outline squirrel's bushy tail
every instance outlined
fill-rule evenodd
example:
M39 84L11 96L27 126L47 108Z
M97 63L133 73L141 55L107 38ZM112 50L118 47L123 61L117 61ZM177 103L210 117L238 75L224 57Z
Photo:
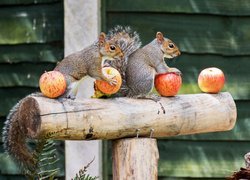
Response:
M127 57L135 51L140 48L141 44L140 37L139 39L139 34L135 31L134 31L128 26L123 27L123 26L118 25L113 28L114 29L109 30L108 35L107 33L107 38L116 41L119 46L124 54L124 57Z
M32 154L27 145L26 140L28 137L27 135L29 130L25 127L25 117L27 117L24 111L22 115L19 113L22 111L22 107L20 111L20 105L26 100L24 99L23 99L17 103L10 111L9 115L8 115L3 128L3 133L2 135L4 148L7 153L12 157L14 161L18 163L23 170L23 168L27 168L31 169L34 168L35 163L36 163L32 156ZM32 111L30 112L26 112L28 113L32 113Z
M122 51L124 55L124 58L120 60L121 59L113 61L110 63L112 67L116 68L120 73L122 77L123 83L122 81L122 86L118 94L123 96L128 93L127 92L128 89L126 85L126 76L125 74L127 66L127 62L130 55L138 49L139 49L141 45L141 41L139 35L136 31L134 31L128 26L123 27L123 26L118 25L116 26L108 32L107 37L109 40L113 40L118 44Z

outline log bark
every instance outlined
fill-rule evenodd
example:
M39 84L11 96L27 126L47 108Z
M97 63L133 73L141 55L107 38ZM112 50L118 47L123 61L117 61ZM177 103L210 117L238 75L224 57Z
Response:
M51 99L36 95L27 97L21 102L27 102L21 106L28 111L32 109L32 112L37 112L28 116L27 112L24 119L32 121L29 124L36 128L27 128L32 137L36 137L53 134L53 139L72 140L110 139L115 139L127 137L135 137L139 128L139 137L143 136L148 137L152 129L154 130L153 137L166 137L180 135L200 133L231 130L234 126L236 121L236 106L232 97L228 92L216 94L198 94L180 95L173 97L166 98L162 97L158 103L151 100L134 99L126 98L100 99L68 100L70 99ZM18 113L22 116L22 110Z
M123 139L112 141L113 149L112 153L113 161L113 180L125 180L129 179L142 180L156 180L158 177L158 166L159 154L157 146L157 142L156 139L150 138L127 138Z

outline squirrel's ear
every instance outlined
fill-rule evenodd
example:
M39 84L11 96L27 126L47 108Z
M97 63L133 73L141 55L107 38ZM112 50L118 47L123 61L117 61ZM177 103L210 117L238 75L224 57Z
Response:
M105 42L106 34L103 32L101 32L99 36L99 44L103 44Z
M161 32L157 32L156 34L156 38L158 43L162 44L164 40L164 37L162 33Z

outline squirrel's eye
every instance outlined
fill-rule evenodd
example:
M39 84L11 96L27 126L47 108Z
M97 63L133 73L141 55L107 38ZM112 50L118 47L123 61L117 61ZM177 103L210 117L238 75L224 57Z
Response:
M114 51L116 48L114 45L110 45L110 50Z
M169 43L169 48L174 48L174 44L173 43Z

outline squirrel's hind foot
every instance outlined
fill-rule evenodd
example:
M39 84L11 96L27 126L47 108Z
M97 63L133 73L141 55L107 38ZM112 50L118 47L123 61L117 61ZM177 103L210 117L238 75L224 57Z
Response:
M182 73L179 69L175 68L169 68L169 72L170 72L174 73L178 75L182 75Z

